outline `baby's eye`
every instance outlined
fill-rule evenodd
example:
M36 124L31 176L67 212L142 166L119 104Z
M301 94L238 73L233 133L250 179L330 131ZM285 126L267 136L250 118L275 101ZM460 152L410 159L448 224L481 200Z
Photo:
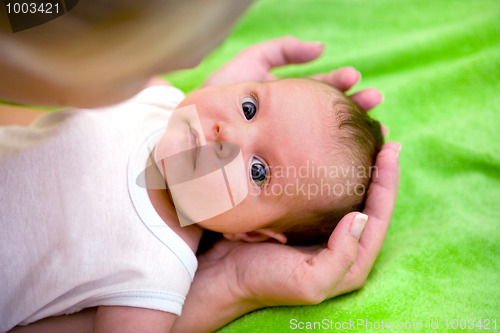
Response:
M257 103L255 99L251 97L245 97L242 102L242 108L244 115L247 120L251 120L255 115L257 111Z
M264 183L266 178L267 178L265 165L259 160L255 158L252 158L251 167L251 177L254 182L259 186L262 186Z

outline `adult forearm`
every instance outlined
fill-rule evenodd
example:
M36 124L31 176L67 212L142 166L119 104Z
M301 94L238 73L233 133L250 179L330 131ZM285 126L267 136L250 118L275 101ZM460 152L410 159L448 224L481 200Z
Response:
M24 107L2 104L0 104L0 126L15 125L26 126L30 124L34 120L38 117L47 113L47 111L45 111Z
M237 318L245 314L262 307L261 305L244 299L232 290L230 281L228 281L228 276L218 271L219 266L214 266L199 269L192 284L180 317L175 321L172 332L192 332L197 333L212 332L218 329Z

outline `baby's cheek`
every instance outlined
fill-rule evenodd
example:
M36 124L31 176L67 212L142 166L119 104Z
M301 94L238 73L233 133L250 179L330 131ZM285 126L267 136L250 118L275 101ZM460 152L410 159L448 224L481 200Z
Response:
M174 183L169 180L169 188L182 226L198 223L224 213L237 207L248 195L248 189L247 172L241 151L238 146L234 144L224 143L222 151L218 151L218 143L207 142L209 143L201 148L195 171L190 177ZM169 175L167 171L167 179Z
M183 226L201 222L223 213L233 207L222 172L213 172L198 178L187 181L170 187L170 189L174 203L182 227Z
M233 206L235 206L242 202L248 195L249 191L249 186L248 181L247 172L241 151L238 147L239 152L234 159L225 165L224 170L227 181L228 192L229 191L232 198L232 202Z

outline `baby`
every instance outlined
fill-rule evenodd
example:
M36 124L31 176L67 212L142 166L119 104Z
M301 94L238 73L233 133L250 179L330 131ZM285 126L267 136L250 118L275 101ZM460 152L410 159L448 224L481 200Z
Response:
M43 116L28 127L13 126L0 128L1 217L0 264L3 268L0 274L0 331L6 331L17 325L25 325L45 317L76 312L88 307L103 306L110 310L128 307L156 310L179 315L197 266L195 254L203 228L221 233L228 239L252 242L274 239L282 243L318 243L327 240L339 219L348 212L362 208L375 157L382 144L381 127L341 93L322 83L306 79L288 79L263 83L243 83L205 88L184 96L176 87L150 87L124 103L96 110L65 110Z
M350 211L361 210L372 172L375 158L383 142L379 123L371 119L342 93L321 82L305 79L288 79L268 83L243 83L202 89L192 93L180 103L155 151L155 161L169 185L169 198L173 199L180 222L184 225L194 223L203 228L223 233L227 238L235 240L256 241L273 238L283 243L317 243L327 241L338 221ZM199 180L213 173L215 169L222 169L224 174L219 174L220 183L213 179ZM196 106L189 110L186 106Z

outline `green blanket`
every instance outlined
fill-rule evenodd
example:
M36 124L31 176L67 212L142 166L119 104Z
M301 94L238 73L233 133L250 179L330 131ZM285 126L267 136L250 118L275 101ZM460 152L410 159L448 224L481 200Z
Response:
M495 332L500 326L500 218L496 210L500 208L500 0L451 1L447 0L293 0L261 0L256 2L240 20L228 38L196 69L174 73L166 77L186 92L195 88L213 71L246 46L285 35L292 35L302 39L322 41L327 45L323 57L310 64L279 69L275 73L281 76L304 76L344 66L354 66L363 73L362 83L355 88L375 87L385 94L385 102L371 113L391 129L388 139L403 143L400 161L402 171L400 191L391 225L384 246L363 289L313 306L269 308L251 313L227 325L220 332L279 332L300 331L299 327L316 324L316 331L345 331L378 332L399 327L407 331L456 332L464 331Z

